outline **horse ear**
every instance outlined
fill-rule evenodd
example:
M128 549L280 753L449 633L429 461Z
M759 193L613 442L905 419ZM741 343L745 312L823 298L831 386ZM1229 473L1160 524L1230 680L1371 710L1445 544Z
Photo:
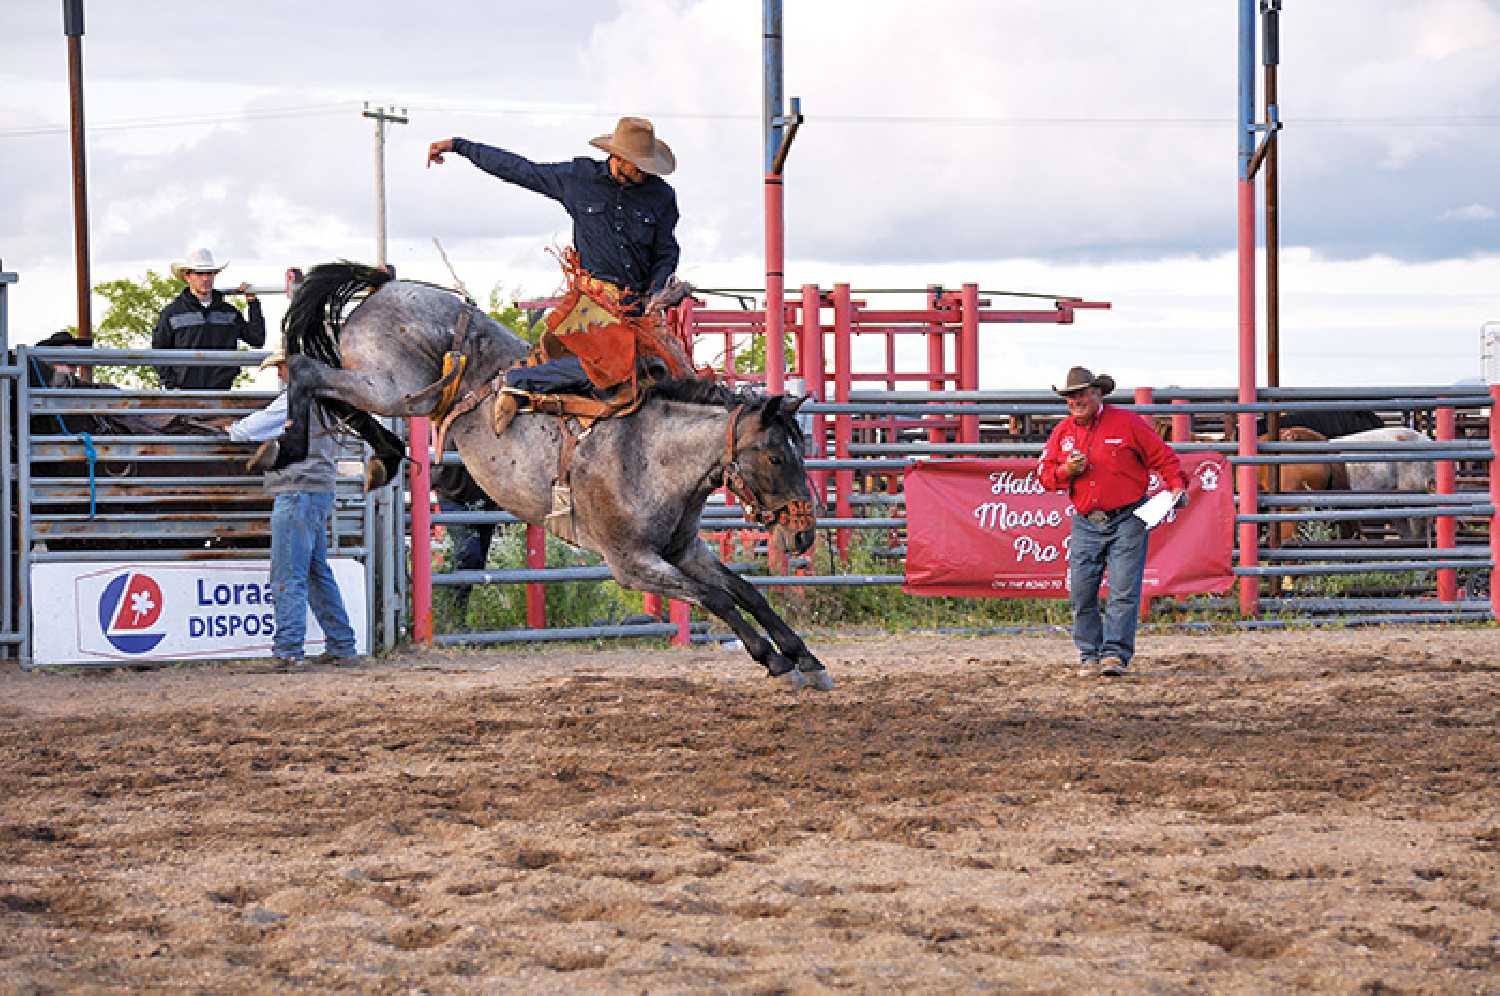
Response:
M783 405L783 410L785 414L794 416L798 411L802 405L810 399L810 395L793 395L786 398Z
M777 419L782 407L783 395L771 395L760 411L760 422L763 428L769 428Z

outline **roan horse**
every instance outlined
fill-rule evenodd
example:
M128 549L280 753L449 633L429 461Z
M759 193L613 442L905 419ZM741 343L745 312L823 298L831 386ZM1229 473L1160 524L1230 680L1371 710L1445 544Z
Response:
M579 436L570 466L576 542L602 555L618 583L695 603L728 623L752 658L794 686L830 690L834 683L823 665L753 586L726 568L697 536L705 501L722 481L736 487L749 510L787 550L800 553L812 546L814 531L796 410L803 400L734 393L712 382L688 380L659 383L642 408L627 416L601 420ZM393 477L404 451L399 440L370 416L427 416L436 410L440 394L462 398L483 387L527 352L528 344L452 293L426 284L394 280L381 270L345 262L313 268L294 297L283 325L289 357L289 429L259 457L280 467L305 457L310 404L316 397L374 446L386 476ZM542 523L553 508L553 487L566 432L559 417L522 412L499 438L492 432L489 403L465 410L461 401L449 431L463 462L480 486L502 507L527 523ZM367 290L370 295L345 318L342 311L353 296ZM765 630L765 636L741 614L743 609Z

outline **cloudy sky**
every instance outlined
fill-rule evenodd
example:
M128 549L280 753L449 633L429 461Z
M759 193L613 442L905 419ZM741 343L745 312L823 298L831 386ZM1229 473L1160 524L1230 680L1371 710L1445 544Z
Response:
M84 52L94 282L143 274L200 244L233 261L222 282L275 282L287 266L374 256L372 123L359 114L364 102L407 108L411 123L392 127L388 147L390 257L404 276L451 282L432 241L440 238L458 274L474 292L549 293L558 277L545 247L567 241L570 223L555 203L498 182L461 160L424 170L426 143L457 134L551 162L590 152L585 142L626 112L650 116L677 154L683 277L708 288L761 284L760 6L753 0L575 0L566 4L456 0L438 4L263 1L249 7L89 2ZM987 289L1075 295L1114 303L1071 327L1011 326L985 330L983 387L1037 387L1081 361L1128 384L1226 385L1235 381L1235 0L987 0L836 0L785 0L786 88L808 115L787 166L787 282L899 288L972 281ZM1479 326L1500 316L1500 0L1287 0L1282 21L1283 384L1443 384L1477 374ZM57 0L8 3L0 58L0 262L21 277L11 292L11 342L31 342L74 320L66 52Z

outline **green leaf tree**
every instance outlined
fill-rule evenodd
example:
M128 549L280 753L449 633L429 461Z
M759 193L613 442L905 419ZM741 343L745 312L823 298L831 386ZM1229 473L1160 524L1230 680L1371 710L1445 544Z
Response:
M750 349L735 353L735 373L766 373L767 336L763 335L752 336ZM784 333L784 346L785 366L788 371L796 371L796 358L793 332L787 329Z
M487 314L521 338L534 346L539 340L545 326L539 317L533 323L531 314L516 303L526 299L520 289L515 289L508 294L497 284L491 289L488 301Z

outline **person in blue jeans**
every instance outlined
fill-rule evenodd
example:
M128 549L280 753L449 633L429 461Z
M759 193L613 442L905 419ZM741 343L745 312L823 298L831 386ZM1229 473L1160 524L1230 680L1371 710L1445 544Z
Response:
M1039 462L1038 477L1043 486L1068 493L1072 509L1069 551L1070 592L1074 616L1073 637L1080 656L1080 675L1124 676L1135 653L1136 626L1148 549L1147 526L1134 512L1146 499L1154 475L1178 503L1186 501L1186 482L1177 456L1141 417L1103 401L1117 386L1108 374L1095 375L1084 366L1069 369L1064 385L1052 389L1066 401L1068 415L1052 431ZM1107 603L1101 613L1099 593L1107 568L1109 588Z
M326 415L320 405L313 405L309 433L309 450L307 459L265 474L264 488L275 496L272 517L271 579L275 625L272 650L279 669L290 671L305 670L304 651L307 612L310 607L326 638L325 653L317 660L340 667L358 664L355 636L327 556L327 529L333 509L336 485L338 444ZM280 436L287 420L287 393L285 389L269 406L230 425L228 435L235 442L259 442ZM261 369L275 366L284 389L287 378L286 354L279 350L262 362Z
M1094 666L1108 678L1124 674L1134 656L1138 615L1148 548L1148 529L1132 509L1106 515L1103 524L1097 524L1087 516L1075 515L1072 523L1069 553L1072 609L1074 616L1073 636L1080 653L1080 668L1086 677ZM1110 592L1101 612L1100 590L1107 569Z

